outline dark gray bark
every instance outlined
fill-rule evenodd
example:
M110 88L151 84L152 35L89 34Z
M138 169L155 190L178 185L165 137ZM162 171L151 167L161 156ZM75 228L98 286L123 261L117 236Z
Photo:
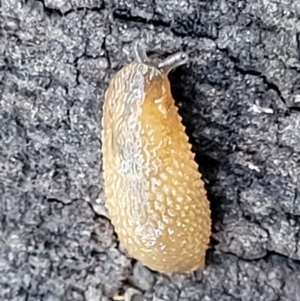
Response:
M146 1L57 0L31 1L1 0L0 5L0 265L0 300L73 300L106 300L133 287L141 289L141 295L134 295L131 300L300 300L300 248L299 244L300 208L299 182L300 176L300 113L298 107L300 100L300 48L300 1L247 0L175 1L158 0ZM170 75L173 94L192 142L203 177L206 181L213 216L213 236L207 259L207 268L190 276L176 275L169 277L148 271L138 263L133 263L119 244L105 211L101 173L101 155L100 124L104 92L112 75L126 63L132 60L131 47L134 39L144 39L153 56L162 57L183 49L190 54L190 64L179 68Z

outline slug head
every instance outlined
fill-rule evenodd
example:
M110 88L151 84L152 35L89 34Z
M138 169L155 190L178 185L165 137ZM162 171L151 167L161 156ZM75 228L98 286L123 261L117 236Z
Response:
M144 74L145 84L144 88L145 96L144 109L149 110L149 113L153 116L154 112L158 109L162 118L164 119L168 117L168 110L173 104L173 99L171 94L170 85L168 78L169 72L178 67L187 63L188 61L188 55L184 52L178 52L168 57L161 61L152 60L148 57L146 52L145 45L139 41L134 42L134 49L135 63L147 70Z

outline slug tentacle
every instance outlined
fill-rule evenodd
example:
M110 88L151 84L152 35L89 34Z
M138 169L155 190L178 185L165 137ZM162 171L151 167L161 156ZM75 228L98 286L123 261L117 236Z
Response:
M178 67L187 63L188 61L188 56L187 54L183 52L178 52L180 53L177 53L168 57L157 65L160 70L163 70L165 74L167 74L174 69Z
M135 60L139 63L143 63L148 64L150 63L150 59L148 58L144 44L143 44L139 41L138 41L134 43L134 48Z
M150 66L155 68L159 70L165 74L168 75L169 72L178 67L187 63L188 61L188 55L184 52L179 52L167 57L163 61L159 62L151 61L147 55L146 51L145 46L142 42L138 41L134 43L134 51L135 59L138 63L142 63Z

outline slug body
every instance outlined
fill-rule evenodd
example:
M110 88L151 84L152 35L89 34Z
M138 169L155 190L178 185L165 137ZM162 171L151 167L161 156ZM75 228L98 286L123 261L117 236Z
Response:
M186 62L187 57L181 53L173 55L157 65L149 61L143 46L137 44L135 49L137 61L123 67L112 79L105 94L105 101L103 109L102 132L103 171L105 188L106 206L119 239L127 249L129 254L153 270L165 273L179 272L184 273L189 273L204 266L205 262L205 256L211 232L211 223L209 203L206 196L206 192L186 134L172 96L167 73L174 68Z

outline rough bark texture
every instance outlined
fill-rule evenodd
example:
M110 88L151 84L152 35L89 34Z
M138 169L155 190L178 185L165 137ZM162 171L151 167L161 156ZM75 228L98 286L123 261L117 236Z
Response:
M0 300L86 301L109 300L125 292L135 300L265 300L300 300L300 196L299 192L300 168L300 118L299 114L300 86L300 22L300 1L247 0L171 1L161 0L143 1L59 0L29 1L1 0L0 5ZM207 259L207 268L190 276L174 275L170 277L151 272L128 258L118 241L104 209L101 174L101 158L100 123L104 92L113 73L132 59L131 49L134 39L144 39L153 56L164 57L183 48L190 54L190 64L177 69L170 77L173 93L197 156L197 161L206 182L213 215L213 236Z

